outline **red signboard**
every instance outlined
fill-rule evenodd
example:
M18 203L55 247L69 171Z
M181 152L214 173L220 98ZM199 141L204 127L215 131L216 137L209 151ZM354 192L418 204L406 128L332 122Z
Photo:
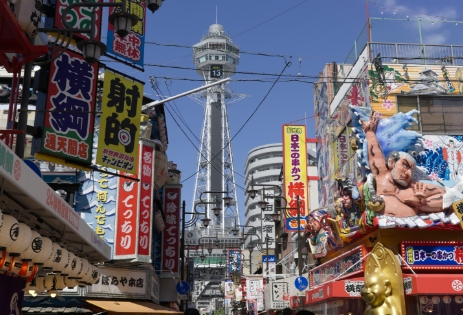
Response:
M84 61L81 55L68 50L51 63L45 116L43 128L41 153L83 164L91 164L92 158L93 133L94 127L94 115L96 103L96 88L98 72L98 63L91 65Z
M153 163L154 151L153 147L147 145L142 142L141 147L141 153L139 165L141 165L140 205L139 224L138 249L138 256L147 256L149 259L151 252L151 241L152 217L153 187L154 189L153 180Z
M82 6L72 9L66 16L66 21L72 28L83 29L90 29L91 24L92 10L95 9L95 30L94 39L98 41L100 40L101 34L102 8L94 7L94 8ZM66 28L62 22L62 14L64 9L75 1L60 0L56 0L56 17L54 22L54 26L58 28ZM73 35L86 40L90 39L90 33L73 33ZM93 0L92 2L104 2L101 0Z
M179 269L178 263L179 261L179 234L180 211L181 189L180 187L164 187L164 203L165 225L163 233L163 247L162 272L165 273L170 270L173 273L178 273Z
M135 258L137 255L138 243L137 238L139 207L139 184L137 181L127 178L119 177L118 182L117 210L116 217L116 225L114 245L114 252L113 259L120 259ZM129 177L137 178L137 174L133 175L128 173L120 172L123 175Z

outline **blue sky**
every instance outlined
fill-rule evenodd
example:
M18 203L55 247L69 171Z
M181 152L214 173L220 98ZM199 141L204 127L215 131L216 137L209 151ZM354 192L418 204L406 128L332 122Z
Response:
M343 62L351 49L355 40L366 23L366 2L362 0L209 0L165 0L161 8L153 14L147 13L146 42L154 42L162 45L145 44L145 64L162 65L169 67L146 66L143 73L112 62L108 65L146 82L145 93L155 99L159 99L148 81L149 76L156 77L164 97L178 94L202 85L199 81L168 79L165 83L163 77L196 80L202 79L192 70L168 68L183 67L193 68L192 49L164 46L170 44L189 46L199 42L201 38L216 21L216 8L218 13L217 20L243 52L282 55L293 64L285 69L284 74L297 77L293 78L286 77L280 80L297 79L298 74L312 77L299 77L300 82L278 82L252 118L232 142L234 157L239 208L243 219L244 207L244 191L239 187L244 187L244 165L247 153L253 148L263 144L281 142L281 125L292 122L304 123L304 117L314 116L312 83L327 62ZM285 68L285 58L242 53L237 71L252 72L257 74L235 74L227 87L233 92L248 95L242 100L229 107L229 118L231 137L236 134L270 90L277 76L264 76L256 73L278 74ZM394 18L419 17L438 20L463 18L461 0L415 0L411 1L379 0L369 4L370 17ZM168 158L177 164L185 179L195 173L198 152L168 114L167 121L169 141ZM176 117L184 131L197 147L203 121L203 108L187 96L167 105L172 112L179 111L188 128ZM190 210L194 191L195 176L183 183L183 198ZM313 118L307 118L308 138L315 135ZM248 81L250 80L264 80L269 82ZM235 81L240 79L249 80L244 82Z

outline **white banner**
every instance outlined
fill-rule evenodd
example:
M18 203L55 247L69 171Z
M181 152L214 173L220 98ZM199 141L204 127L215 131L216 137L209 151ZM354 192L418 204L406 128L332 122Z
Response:
M121 269L100 268L100 278L98 283L88 287L88 291L91 292L118 294L145 294L148 287L146 271L140 271Z

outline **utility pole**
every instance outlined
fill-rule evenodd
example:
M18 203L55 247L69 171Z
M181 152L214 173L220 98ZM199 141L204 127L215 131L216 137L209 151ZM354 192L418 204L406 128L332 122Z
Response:
M181 248L180 256L181 260L181 277L180 281L184 281L184 276L185 262L184 264L185 258L185 204L186 206L185 200L183 200L182 205L182 229ZM181 310L184 310L184 305L185 301L183 299L181 302Z

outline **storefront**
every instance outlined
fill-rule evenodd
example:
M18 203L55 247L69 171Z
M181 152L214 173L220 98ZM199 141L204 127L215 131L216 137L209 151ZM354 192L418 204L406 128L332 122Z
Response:
M32 170L35 165L28 165L13 152L4 142L0 141L0 268L3 278L0 284L3 298L0 302L0 314L20 314L26 282L34 279L42 266L67 274L74 273L76 277L70 282L73 286L80 285L85 286L97 279L98 269L95 264L111 260L111 249L108 244L97 235L88 224L84 222L68 203L42 180L39 169ZM47 277L43 274L40 278L42 286L40 292L45 290L52 291L63 285L64 277L58 277L52 281L53 276ZM12 299L6 300L7 295ZM60 282L54 282L59 278Z

